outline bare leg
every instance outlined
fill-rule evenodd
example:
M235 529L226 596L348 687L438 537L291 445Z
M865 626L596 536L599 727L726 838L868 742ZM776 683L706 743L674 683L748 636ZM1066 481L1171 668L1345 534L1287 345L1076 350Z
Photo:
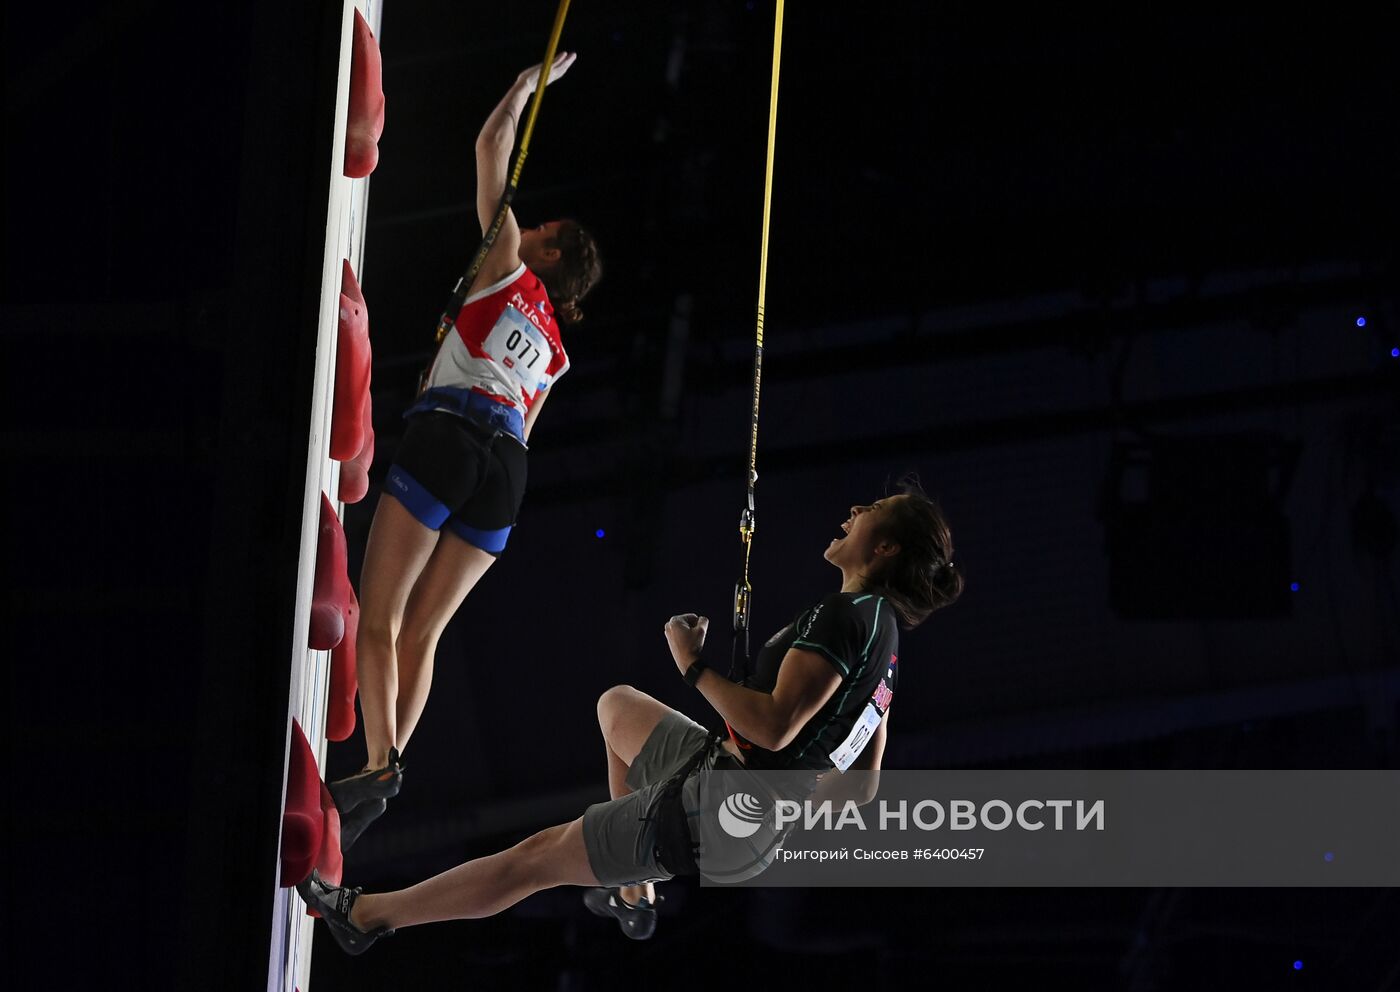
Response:
M360 604L361 614L357 645L357 671L367 750L367 769L387 765L389 748L396 744L396 707L398 680L395 644L409 594L439 539L438 534L420 523L398 500L386 494L379 500L369 537L361 578Z
M625 783L629 767L612 749L605 739L605 749L607 758L608 774L608 782L610 798L616 799L633 791Z
M406 750L407 744L423 712L430 691L436 647L443 631L466 596L496 559L445 530L411 590L396 641L398 684L396 715L396 744L401 752Z
M545 829L505 851L462 864L414 886L394 892L359 896L352 910L351 923L365 931L382 925L397 928L450 919L480 918L498 914L538 890L565 884L585 886L599 884L588 863L580 818L568 823Z
M598 719L604 737L608 764L609 791L612 798L618 798L631 792L625 781L630 766L661 719L672 710L653 698L629 686L619 685L607 690L600 698L598 704ZM620 887L619 894L627 902L634 905L642 898L655 902L655 891L651 882L641 885Z
M665 716L675 711L646 694L626 685L617 685L602 694L597 705L599 724L610 754L615 755L624 766L630 767L655 728ZM614 795L614 799L631 791L619 780L621 792Z

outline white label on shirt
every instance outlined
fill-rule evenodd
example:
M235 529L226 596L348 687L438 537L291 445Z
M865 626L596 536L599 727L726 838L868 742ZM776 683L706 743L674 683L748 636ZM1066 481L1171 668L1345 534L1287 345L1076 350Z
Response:
M484 350L519 389L533 397L546 377L546 371L554 355L544 334L531 323L526 316L513 306L507 305L483 343Z
M859 755L872 738L882 719L882 714L872 702L868 702L860 717L855 723L845 741L828 756L838 770L844 773Z

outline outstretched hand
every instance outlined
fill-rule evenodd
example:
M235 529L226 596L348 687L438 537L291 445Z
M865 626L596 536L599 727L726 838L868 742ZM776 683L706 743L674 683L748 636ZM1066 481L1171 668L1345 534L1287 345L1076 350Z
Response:
M683 614L672 617L665 625L664 633L678 669L684 674L701 653L708 627L708 618L694 614Z
M564 75L573 64L577 57L577 53L567 52L558 52L551 66L546 84L553 83ZM521 72L517 79L517 84L525 86L528 92L534 93L541 71L542 62L537 64Z

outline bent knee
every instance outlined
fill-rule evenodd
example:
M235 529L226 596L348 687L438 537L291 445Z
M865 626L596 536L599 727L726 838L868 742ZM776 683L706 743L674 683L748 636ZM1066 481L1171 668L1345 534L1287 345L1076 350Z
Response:
M619 684L611 687L601 694L597 703L597 709L601 719L605 713L614 712L618 709L627 705L631 700L644 695L638 690L628 684Z
M611 687L602 693L597 702L597 713L600 726L606 731L622 712L640 700L647 700L652 698L629 685L620 684Z
M603 692L600 696L597 703L597 709L601 713L606 709L619 705L624 698L639 693L634 687L624 684L619 684L611 687Z

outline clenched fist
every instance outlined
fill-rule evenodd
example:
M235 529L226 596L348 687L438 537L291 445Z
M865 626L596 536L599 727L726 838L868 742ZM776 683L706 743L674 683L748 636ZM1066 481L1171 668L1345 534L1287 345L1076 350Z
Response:
M683 614L672 617L664 626L664 632L667 642L679 671L684 674L699 656L703 647L709 623L708 618L694 614Z

